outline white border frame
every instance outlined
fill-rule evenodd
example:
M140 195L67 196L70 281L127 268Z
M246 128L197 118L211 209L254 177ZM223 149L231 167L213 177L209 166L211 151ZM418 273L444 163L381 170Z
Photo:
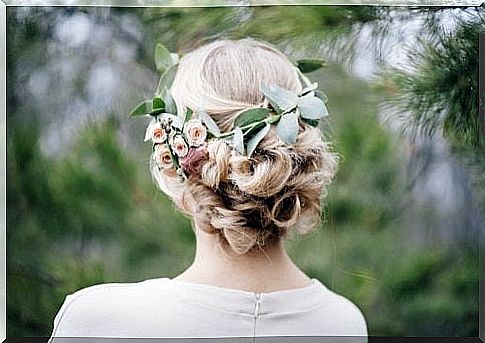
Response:
M100 7L107 6L118 7L209 7L222 6L227 7L273 5L374 5L397 6L423 6L427 7L436 6L481 6L485 0L375 0L350 0L346 1L326 0L236 0L125 0L118 1L114 0L0 0L0 82L1 86L0 106L1 110L0 123L0 137L1 143L0 148L1 170L2 177L0 183L1 196L0 201L0 343L6 339L6 127L7 123L6 100L6 38L7 6L89 6Z

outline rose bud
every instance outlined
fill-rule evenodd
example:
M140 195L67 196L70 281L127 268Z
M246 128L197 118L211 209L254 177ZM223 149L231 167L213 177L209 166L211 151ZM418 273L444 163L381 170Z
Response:
M171 154L169 148L164 144L156 144L154 148L154 152L153 157L159 167L165 169L173 167Z
M196 148L190 148L186 156L178 161L186 174L190 175L198 173L198 171L201 161L208 159L208 154L207 150L205 146L203 146Z
M190 119L184 126L183 132L186 139L190 146L198 146L202 145L205 140L207 136L207 131L205 127L199 119Z
M170 143L175 154L180 157L183 157L187 155L189 149L183 137L179 134L173 136Z
M152 120L147 129L145 136L145 141L152 139L153 142L157 144L159 143L163 143L167 140L167 135L166 131L162 128L160 122L156 121L157 120Z

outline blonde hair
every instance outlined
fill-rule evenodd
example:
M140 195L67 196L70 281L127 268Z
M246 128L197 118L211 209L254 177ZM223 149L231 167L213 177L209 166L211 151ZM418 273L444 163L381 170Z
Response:
M321 218L321 200L327 195L326 187L334 177L337 166L337 155L331 151L329 142L323 142L321 130L301 122L296 143L292 145L285 144L277 137L274 125L250 158L236 154L224 140L212 140L207 144L208 159L202 162L199 174L191 176L182 184L173 169L159 170L153 162L151 169L156 184L171 198L181 211L191 216L204 231L215 234L238 254L243 254L257 247L262 247L284 236L293 228L302 233L308 232L320 224ZM171 90L179 111L188 107L196 111L205 111L214 119L222 131L231 130L235 119L240 111L263 103L263 95L260 91L260 83L274 84L298 93L303 89L298 71L285 55L269 44L248 38L240 40L219 40L201 47L185 55L181 60Z

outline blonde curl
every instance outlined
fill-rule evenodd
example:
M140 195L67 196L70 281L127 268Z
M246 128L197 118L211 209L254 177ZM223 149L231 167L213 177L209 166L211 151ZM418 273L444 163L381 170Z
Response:
M273 126L250 158L238 154L222 139L214 139L207 143L208 158L201 163L198 173L181 183L174 172L159 169L155 164L151 163L151 172L156 183L174 202L180 210L190 216L206 232L217 235L223 243L240 255L262 247L283 237L293 228L302 233L309 232L320 224L322 201L336 172L339 157L332 151L330 143L323 141L320 129L301 123L296 143L292 145L284 144L278 137ZM181 60L171 91L179 110L189 107L195 110L202 110L210 114L223 131L230 130L238 113L246 108L263 104L263 96L259 89L261 83L272 83L296 92L301 91L302 85L296 68L280 51L268 44L250 38L236 41L220 40L201 47L184 56Z

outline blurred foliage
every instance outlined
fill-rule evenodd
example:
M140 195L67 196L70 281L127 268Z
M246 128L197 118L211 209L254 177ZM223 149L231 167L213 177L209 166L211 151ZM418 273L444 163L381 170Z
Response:
M38 146L38 134L34 126L30 127L21 126L9 137L8 174L8 278L9 282L8 305L9 336L38 335L48 335L53 316L64 296L83 286L109 281L134 281L144 277L155 277L164 272L172 275L188 264L192 253L190 248L194 243L188 220L176 214L166 198L154 189L148 174L148 162L138 166L133 158L127 158L116 139L116 119L111 119L104 123L95 125L85 130L68 155L58 160L46 159L40 152Z
M146 40L148 54L143 55L149 64L153 63L151 53L154 49L156 42L163 42L172 51L176 51L182 54L217 38L225 38L238 39L249 36L276 44L283 50L292 50L298 55L298 50L320 48L323 37L331 40L330 45L335 44L337 38L360 30L365 23L378 21L383 17L385 12L379 7L367 6L346 6L342 7L324 6L254 6L246 7L178 8L165 9L159 8L152 8L141 10L137 14L142 20L146 34L155 38L152 42ZM339 57L350 59L354 56L351 49L355 46L351 44L346 46L341 46ZM120 9L120 13L136 13L131 9ZM295 47L291 48L287 45L291 41ZM290 10L292 15L287 15ZM320 56L311 56L317 58Z
M418 47L408 52L410 66L390 69L383 77L388 91L388 103L395 106L405 114L410 113L410 118L405 121L406 127L429 136L440 130L450 143L459 147L477 148L483 138L479 133L478 97L472 95L478 93L478 43L479 34L485 34L485 19L483 10L479 12L471 19L458 18L457 27L454 31L448 32L440 27L434 28L430 37L420 39Z
M142 127L128 144L123 126L129 119L126 113L115 112L81 126L68 127L72 130L71 140L63 142L68 150L60 155L47 155L40 143L45 128L39 100L19 97L29 83L21 77L23 71L48 63L48 50L53 44L56 21L79 12L87 14L93 22L109 23L121 37L136 46L136 65L155 72L153 53L156 42L163 42L170 49L183 53L210 40L223 37L238 38L249 35L270 41L296 58L319 50L323 42L337 42L342 35L349 38L339 51L343 56L342 60L351 59L355 41L351 32L371 23L379 34L386 33L385 16L395 18L391 9L361 6L339 7L291 6L291 16L286 6L239 8L121 8L107 12L101 8L71 8L23 10L8 8L8 45L7 212L7 258L8 264L7 321L8 336L50 335L54 317L66 295L89 285L105 282L132 282L148 278L176 276L190 264L194 251L195 243L189 220L176 212L168 199L155 188L148 171L149 146L142 145ZM353 300L364 311L371 335L403 335L476 336L478 332L478 252L473 244L423 240L411 236L405 217L410 197L406 180L405 142L382 125L376 113L382 94L364 82L349 75L340 64L329 63L330 67L309 75L329 97L330 118L326 130L330 132L336 149L343 156L336 182L329 188L323 227L305 237L289 237L287 244L291 256L310 276L319 278L331 288ZM121 84L130 99L136 91L133 84ZM82 79L75 79L75 88L83 93ZM425 60L436 63L431 49ZM74 55L84 51L82 46L69 51ZM153 83L147 89L156 88L156 76ZM474 38L465 32L464 40ZM137 23L139 31L130 31ZM468 111L474 107L460 107ZM458 128L450 125L450 132ZM322 58L313 54L306 57Z
M333 289L348 297L360 306L368 321L370 335L407 336L464 336L477 334L478 308L478 248L463 246L450 248L440 242L431 242L421 246L410 236L403 219L408 199L404 160L400 157L403 141L392 137L383 129L376 116L377 96L362 82L352 79L341 70L327 69L315 78L328 81L322 84L322 89L328 94L335 148L343 157L336 180L329 190L323 228L306 237L295 237L286 243L291 255L308 274L323 281ZM360 99L356 102L350 102L346 99Z

